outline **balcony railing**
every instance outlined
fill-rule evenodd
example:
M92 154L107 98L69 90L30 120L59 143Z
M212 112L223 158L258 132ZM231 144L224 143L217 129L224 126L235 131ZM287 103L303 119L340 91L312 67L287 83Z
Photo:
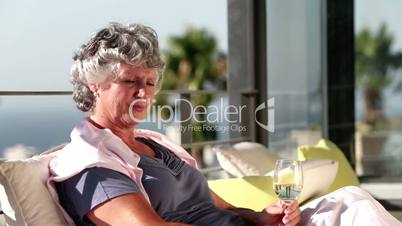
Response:
M241 100L247 100L247 105L251 107L251 109L255 109L255 97L257 93L257 90L237 90L235 91L219 90L163 90L158 93L158 95L179 95L179 98L187 100L191 102L192 96L207 95L221 96L236 97L240 97ZM252 133L238 137L230 137L229 139L219 140L215 140L200 142L192 142L192 130L181 130L181 146L187 150L194 148L204 147L208 145L210 146L227 144L231 144L244 141L251 141L256 140ZM72 91L0 91L0 97L3 96L59 96L72 95ZM205 174L206 174L222 170L220 167L207 167L200 170ZM252 129L254 125L252 124L253 120L254 114L250 114L247 116L251 118L245 121L249 123L247 126ZM189 112L188 106L184 105L180 105L178 110L181 112ZM191 124L191 120L181 120L180 126L183 127L187 126ZM180 117L183 117L187 114L180 114Z

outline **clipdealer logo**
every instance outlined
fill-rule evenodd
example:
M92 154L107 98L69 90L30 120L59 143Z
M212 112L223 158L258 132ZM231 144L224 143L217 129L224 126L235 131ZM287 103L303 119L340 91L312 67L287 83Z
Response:
M133 121L138 123L147 122L156 123L159 130L171 123L181 123L190 121L203 124L202 126L197 126L190 124L186 125L186 128L180 128L180 131L195 130L214 130L223 132L234 131L243 132L247 130L246 126L241 126L243 111L248 107L245 105L229 105L224 103L223 98L221 98L217 104L205 106L201 105L193 105L188 99L175 99L173 105L161 105L157 106L152 104L156 101L154 100L138 99L131 101L129 108L129 116ZM275 132L275 98L269 98L268 100L258 105L254 111L255 121L262 128L270 132ZM256 117L258 112L267 108L268 120L267 124L260 122ZM135 114L134 110L136 105L147 106L147 113L145 117L143 113L140 119ZM184 118L180 118L180 114L175 114L175 109L180 109L178 108L183 105L187 105L186 107L189 111ZM162 115L168 115L168 118L163 118Z
M264 102L257 106L254 113L255 113L255 120L258 125L264 129L272 133L275 132L275 98L270 98L265 102ZM267 125L266 125L262 123L257 120L257 112L267 108L268 118L268 120Z

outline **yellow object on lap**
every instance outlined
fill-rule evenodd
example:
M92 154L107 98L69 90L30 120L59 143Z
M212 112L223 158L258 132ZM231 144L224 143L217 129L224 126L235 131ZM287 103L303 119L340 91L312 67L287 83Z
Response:
M260 211L278 199L273 189L273 178L270 176L249 176L241 178L234 178L226 179L212 180L208 182L210 189L223 199L233 205L237 207L248 208L256 211Z

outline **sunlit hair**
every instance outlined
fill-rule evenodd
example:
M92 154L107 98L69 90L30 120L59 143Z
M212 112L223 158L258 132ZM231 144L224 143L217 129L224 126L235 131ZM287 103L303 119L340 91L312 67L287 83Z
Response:
M89 88L89 84L101 84L106 81L116 79L117 74L116 70L121 62L135 66L143 65L148 68L152 68L156 69L158 76L156 85L158 90L160 89L164 64L163 60L161 59L156 32L150 27L138 24L131 24L125 25L117 23L110 23L108 27L102 29L90 38L89 42L80 47L73 57L74 62L71 68L71 81L73 85L73 98L78 108L82 111L90 111L94 106L94 95Z

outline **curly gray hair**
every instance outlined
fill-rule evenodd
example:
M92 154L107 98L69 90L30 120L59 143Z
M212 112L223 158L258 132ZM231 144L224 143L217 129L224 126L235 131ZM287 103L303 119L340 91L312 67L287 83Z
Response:
M109 27L104 28L91 37L87 44L83 44L73 57L74 62L71 68L71 81L73 85L73 98L76 103L77 108L84 112L92 110L94 106L94 95L88 86L91 84L100 84L108 79L115 79L117 75L115 72L117 65L122 62L135 66L144 65L149 68L155 68L158 74L157 85L157 89L160 89L164 64L163 60L161 59L156 32L150 27L138 24L133 24L123 25L119 23L110 23Z

